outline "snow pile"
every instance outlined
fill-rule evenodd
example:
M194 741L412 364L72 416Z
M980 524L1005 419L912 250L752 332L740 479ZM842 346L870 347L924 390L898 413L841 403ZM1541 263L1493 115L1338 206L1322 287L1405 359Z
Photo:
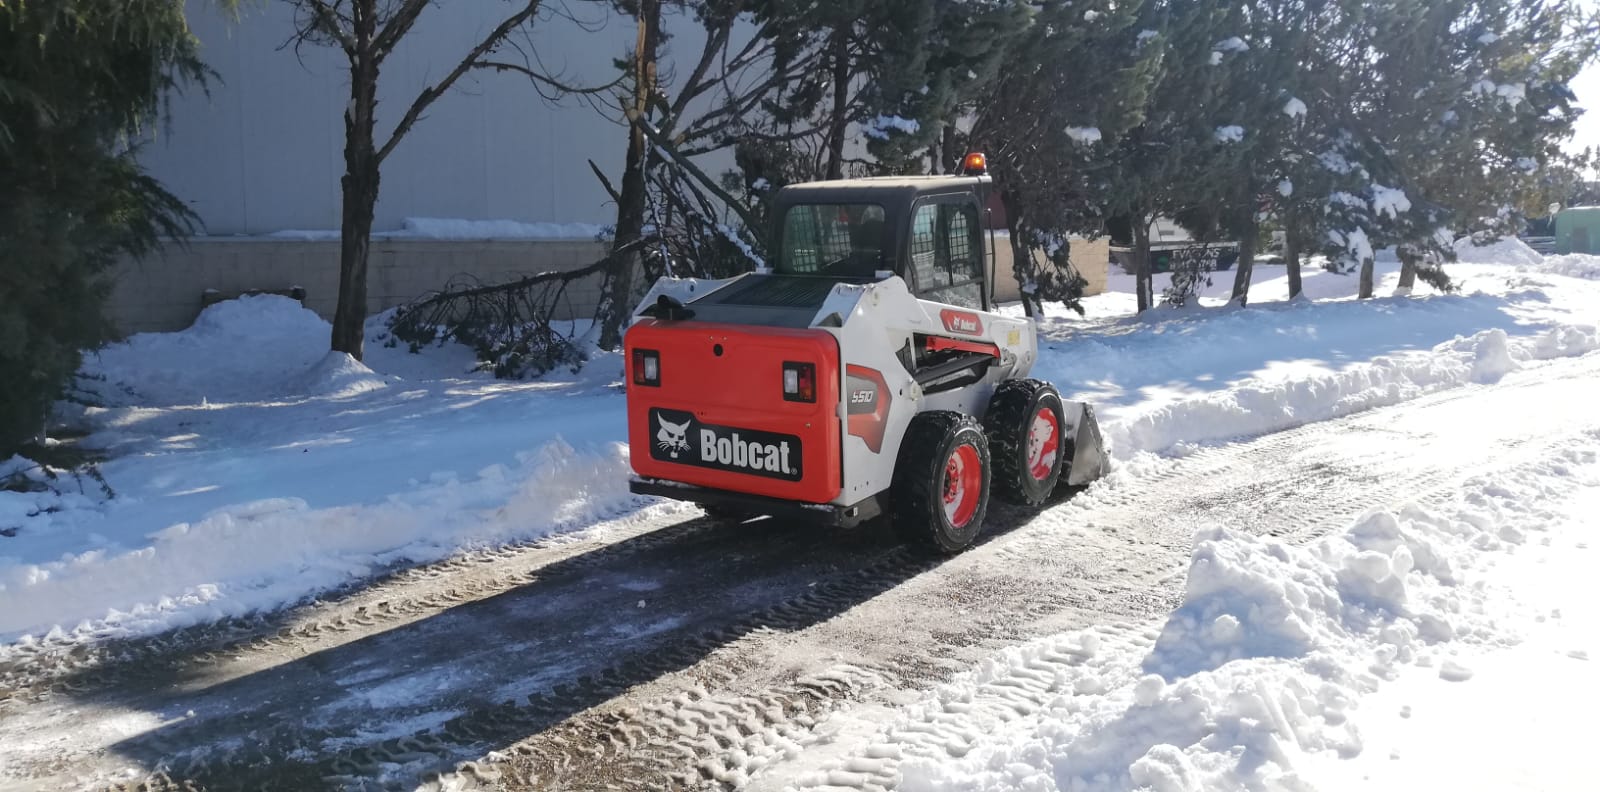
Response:
M172 333L143 333L104 348L86 360L85 373L107 379L99 394L107 404L169 405L268 398L285 394L326 352L330 325L292 298L274 295L250 295L209 305L188 329Z
M1462 262L1485 264L1499 264L1519 266L1539 266L1545 258L1519 239L1511 236L1481 245L1474 243L1469 236L1455 242L1454 247L1458 260Z
M1218 126L1215 131L1215 138L1218 142L1229 143L1239 142L1243 140L1245 133L1244 127L1236 125Z
M1600 256L1584 254L1564 254L1544 257L1541 261L1524 265L1524 269L1529 271L1592 280L1600 280Z
M877 731L849 739L826 769L801 773L793 787L804 790L859 786L858 778L895 779L888 785L903 792L1104 791L1138 789L1177 792L1248 789L1308 790L1315 788L1305 769L1316 760L1354 759L1369 750L1360 727L1363 699L1407 673L1425 669L1449 686L1474 678L1472 651L1515 641L1495 607L1504 607L1510 583L1493 584L1483 576L1495 558L1560 525L1563 518L1544 507L1593 483L1594 435L1567 442L1548 460L1467 482L1459 502L1433 509L1412 506L1369 514L1338 534L1303 547L1224 528L1203 528L1196 538L1183 601L1163 622L1113 625L1063 634L1004 651L927 695Z
M152 533L144 547L116 554L95 550L40 564L0 564L0 634L9 638L76 624L77 637L134 633L206 621L272 607L371 574L392 563L435 561L466 548L524 541L591 524L642 503L628 492L627 450L619 444L583 453L559 440L518 458L514 466L492 465L468 480L442 472L378 503L315 509L298 497L269 498L225 507Z
M308 395L345 398L385 388L388 383L379 375L347 353L330 351L323 359L302 375L295 390Z
M1278 381L1254 381L1221 391L1102 421L1103 434L1113 458L1127 459L1141 452L1180 453L1196 444L1257 435L1412 399L1424 394L1472 383L1493 383L1526 362L1583 355L1600 347L1600 333L1593 327L1557 327L1530 337L1511 338L1504 330L1496 328L1441 344L1429 352L1388 355L1335 371L1324 371Z

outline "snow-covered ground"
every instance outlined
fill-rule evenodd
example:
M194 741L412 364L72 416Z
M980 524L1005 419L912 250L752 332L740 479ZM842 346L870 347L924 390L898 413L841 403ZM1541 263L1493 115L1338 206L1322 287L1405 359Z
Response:
M466 547L491 546L569 532L603 535L609 525L680 507L637 499L628 492L620 360L602 356L581 373L534 382L501 382L473 372L466 349L430 349L420 356L383 345L380 323L372 323L366 364L325 353L328 325L288 299L266 296L219 304L183 333L141 335L105 350L88 365L106 403L83 414L93 432L86 442L112 455L101 469L116 498L99 498L92 484L67 497L0 492L0 547L0 640L11 645L139 633L282 605L394 565L440 558ZM1464 293L1353 301L1354 277L1307 272L1307 301L1287 302L1283 275L1261 267L1249 309L1216 307L1232 273L1222 273L1201 307L1131 317L1131 279L1114 275L1110 293L1090 299L1088 318L1055 314L1046 321L1038 374L1095 403L1115 456L1125 462L1147 453L1183 453L1199 444L1279 429L1500 375L1547 358L1577 355L1595 348L1594 311L1600 289L1587 256L1544 262L1514 242L1467 254L1452 270ZM1393 292L1393 262L1383 265L1382 293Z
M1589 788L1590 717L1600 699L1592 684L1591 656L1600 649L1600 609L1591 593L1592 517L1600 503L1600 431L1576 435L1550 457L1499 476L1470 480L1454 502L1370 513L1339 534L1302 547L1215 526L1197 534L1182 604L1161 621L1104 625L1010 648L898 711L841 712L812 730L826 736L755 782L754 789L894 788L906 792L1020 790L1197 792L1205 790L1421 789L1481 790ZM813 754L834 758L806 769Z

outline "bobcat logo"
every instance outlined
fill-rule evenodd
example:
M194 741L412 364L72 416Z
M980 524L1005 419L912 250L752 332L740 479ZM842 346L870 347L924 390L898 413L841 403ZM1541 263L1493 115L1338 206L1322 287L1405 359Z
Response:
M692 420L686 420L681 423L675 424L666 420L664 416L658 413L657 420L659 427L656 437L658 448L669 453L671 459L677 459L680 451L688 451L688 444L686 434Z

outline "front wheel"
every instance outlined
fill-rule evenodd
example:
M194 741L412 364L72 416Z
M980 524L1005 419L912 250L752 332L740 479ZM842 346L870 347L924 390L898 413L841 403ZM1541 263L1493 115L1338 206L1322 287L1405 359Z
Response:
M978 535L987 510L991 474L989 444L981 427L974 419L954 412L919 413L909 424L898 458L892 485L893 521L899 533L912 543L940 553L953 554L967 548Z
M991 400L984 422L993 458L996 496L1004 501L1030 508L1038 508L1048 500L1060 479L1071 445L1064 436L1065 417L1061 398L1054 386L1040 380L1018 379L1000 383Z

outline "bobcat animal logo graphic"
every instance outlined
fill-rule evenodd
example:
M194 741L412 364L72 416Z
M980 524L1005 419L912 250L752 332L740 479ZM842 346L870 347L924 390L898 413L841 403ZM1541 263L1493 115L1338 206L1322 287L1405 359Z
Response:
M664 416L658 414L657 419L659 426L656 436L658 449L669 452L671 458L677 459L680 451L688 451L688 445L686 434L692 420L688 420L675 424L666 420Z

